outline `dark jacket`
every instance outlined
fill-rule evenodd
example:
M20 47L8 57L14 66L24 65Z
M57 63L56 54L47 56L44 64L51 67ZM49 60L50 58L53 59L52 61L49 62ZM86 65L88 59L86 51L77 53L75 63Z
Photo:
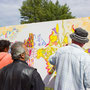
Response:
M15 60L13 63L7 66L0 70L0 90L44 90L44 84L39 74L36 69L33 68L28 66L27 63L26 63L23 61L19 60Z

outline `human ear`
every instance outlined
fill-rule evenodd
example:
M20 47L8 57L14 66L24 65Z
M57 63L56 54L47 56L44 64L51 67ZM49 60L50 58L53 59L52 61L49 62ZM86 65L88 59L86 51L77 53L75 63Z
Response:
M22 60L26 59L25 58L25 54L24 53L20 54L21 61Z
M8 52L9 48L5 48L4 51L4 52Z

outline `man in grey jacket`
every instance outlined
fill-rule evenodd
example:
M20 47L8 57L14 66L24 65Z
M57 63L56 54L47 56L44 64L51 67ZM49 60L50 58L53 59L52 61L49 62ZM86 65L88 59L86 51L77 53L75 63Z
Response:
M87 90L85 89L90 88L90 57L87 53L86 54L82 48L84 45L84 44L88 42L90 40L86 37L88 36L88 32L85 30L81 28L76 28L74 33L70 34L70 36L72 40L72 44L64 47L59 48L56 53L49 58L49 61L51 64L56 66L56 70L57 74L56 76L55 85L54 89L57 90Z

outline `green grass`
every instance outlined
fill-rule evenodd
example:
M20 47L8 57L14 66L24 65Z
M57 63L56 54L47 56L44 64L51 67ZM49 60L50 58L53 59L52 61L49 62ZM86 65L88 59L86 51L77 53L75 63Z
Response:
M51 88L45 87L45 90L53 90L55 89Z

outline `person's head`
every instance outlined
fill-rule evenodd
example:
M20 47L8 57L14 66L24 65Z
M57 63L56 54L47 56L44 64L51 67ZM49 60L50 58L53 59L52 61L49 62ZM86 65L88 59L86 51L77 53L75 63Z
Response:
M11 44L10 41L6 40L0 40L0 52L8 52L10 44Z
M18 60L27 61L29 58L29 53L25 45L23 45L25 44L21 42L18 42L14 43L11 47L11 51L12 59L14 60Z
M70 34L71 40L72 38L72 43L74 43L82 47L82 46L90 40L87 38L88 34L89 33L85 30L81 28L76 28L74 33Z

